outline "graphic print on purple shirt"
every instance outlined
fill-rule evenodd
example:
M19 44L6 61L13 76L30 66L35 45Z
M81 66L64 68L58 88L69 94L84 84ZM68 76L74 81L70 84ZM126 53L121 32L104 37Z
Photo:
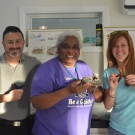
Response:
M51 135L57 135L55 134L64 135L62 134L69 135L89 135L89 132L91 121L92 110L93 104L95 100L93 95L88 91L86 91L88 96L86 98L83 103L83 99L75 95L77 94L73 94L65 98L50 108L45 110L37 110L36 113L36 118L32 132L36 134L37 135L46 135L44 134ZM54 58L49 61L41 65L36 72L36 73L33 80L32 87L31 96L39 95L39 94L52 92L62 88L67 87L70 83L74 81L64 68L62 64L59 62L57 58ZM78 73L79 79L81 79L86 76L93 76L93 74L91 70L87 64L82 61L78 60L77 62L78 66ZM75 68L71 68L70 71L76 78L76 75Z

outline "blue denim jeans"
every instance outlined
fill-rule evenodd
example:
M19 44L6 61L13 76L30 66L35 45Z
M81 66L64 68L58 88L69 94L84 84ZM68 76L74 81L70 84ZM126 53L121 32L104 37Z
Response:
M108 135L126 135L122 133L121 133L118 131L114 129L110 126L109 125L108 131Z

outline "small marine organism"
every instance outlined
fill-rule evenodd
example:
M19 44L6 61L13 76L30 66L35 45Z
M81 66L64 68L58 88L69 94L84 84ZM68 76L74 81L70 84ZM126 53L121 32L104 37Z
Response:
M81 81L82 84L89 83L92 85L97 85L98 86L102 85L102 81L98 78L100 77L95 76L91 77L93 76L85 76L87 77L83 77Z

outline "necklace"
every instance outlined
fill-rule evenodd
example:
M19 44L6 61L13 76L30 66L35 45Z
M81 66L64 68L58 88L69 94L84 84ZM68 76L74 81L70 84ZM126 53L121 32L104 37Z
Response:
M75 80L79 80L78 70L78 66L76 62L75 64L74 68L75 66L75 71L77 75L77 79L75 78L73 74L69 71L69 69L62 64L65 69L71 77L71 78ZM62 63L59 57L56 58Z
M75 78L73 74L70 72L68 68L64 66L65 69L71 77L71 78L75 80L79 80L78 71L78 67L76 63L75 65L74 68L75 66L75 71L77 75L77 78Z
M77 62L74 67L75 67L75 71L77 75L77 79L73 76L73 74L69 71L67 67L64 66L65 69L69 74L72 78L72 79L76 80L79 80L78 69L78 67ZM87 90L86 91L78 94L75 94L75 97L78 97L83 98L83 106L85 101L85 100L88 95ZM81 85L80 83L79 85Z

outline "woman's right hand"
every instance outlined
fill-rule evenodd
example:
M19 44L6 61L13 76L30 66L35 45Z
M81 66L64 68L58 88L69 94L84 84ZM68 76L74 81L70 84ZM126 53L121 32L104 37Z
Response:
M80 85L81 81L82 80L78 80L72 83L68 86L68 89L71 94L75 93L78 94L83 92L89 88L90 84L88 83Z

